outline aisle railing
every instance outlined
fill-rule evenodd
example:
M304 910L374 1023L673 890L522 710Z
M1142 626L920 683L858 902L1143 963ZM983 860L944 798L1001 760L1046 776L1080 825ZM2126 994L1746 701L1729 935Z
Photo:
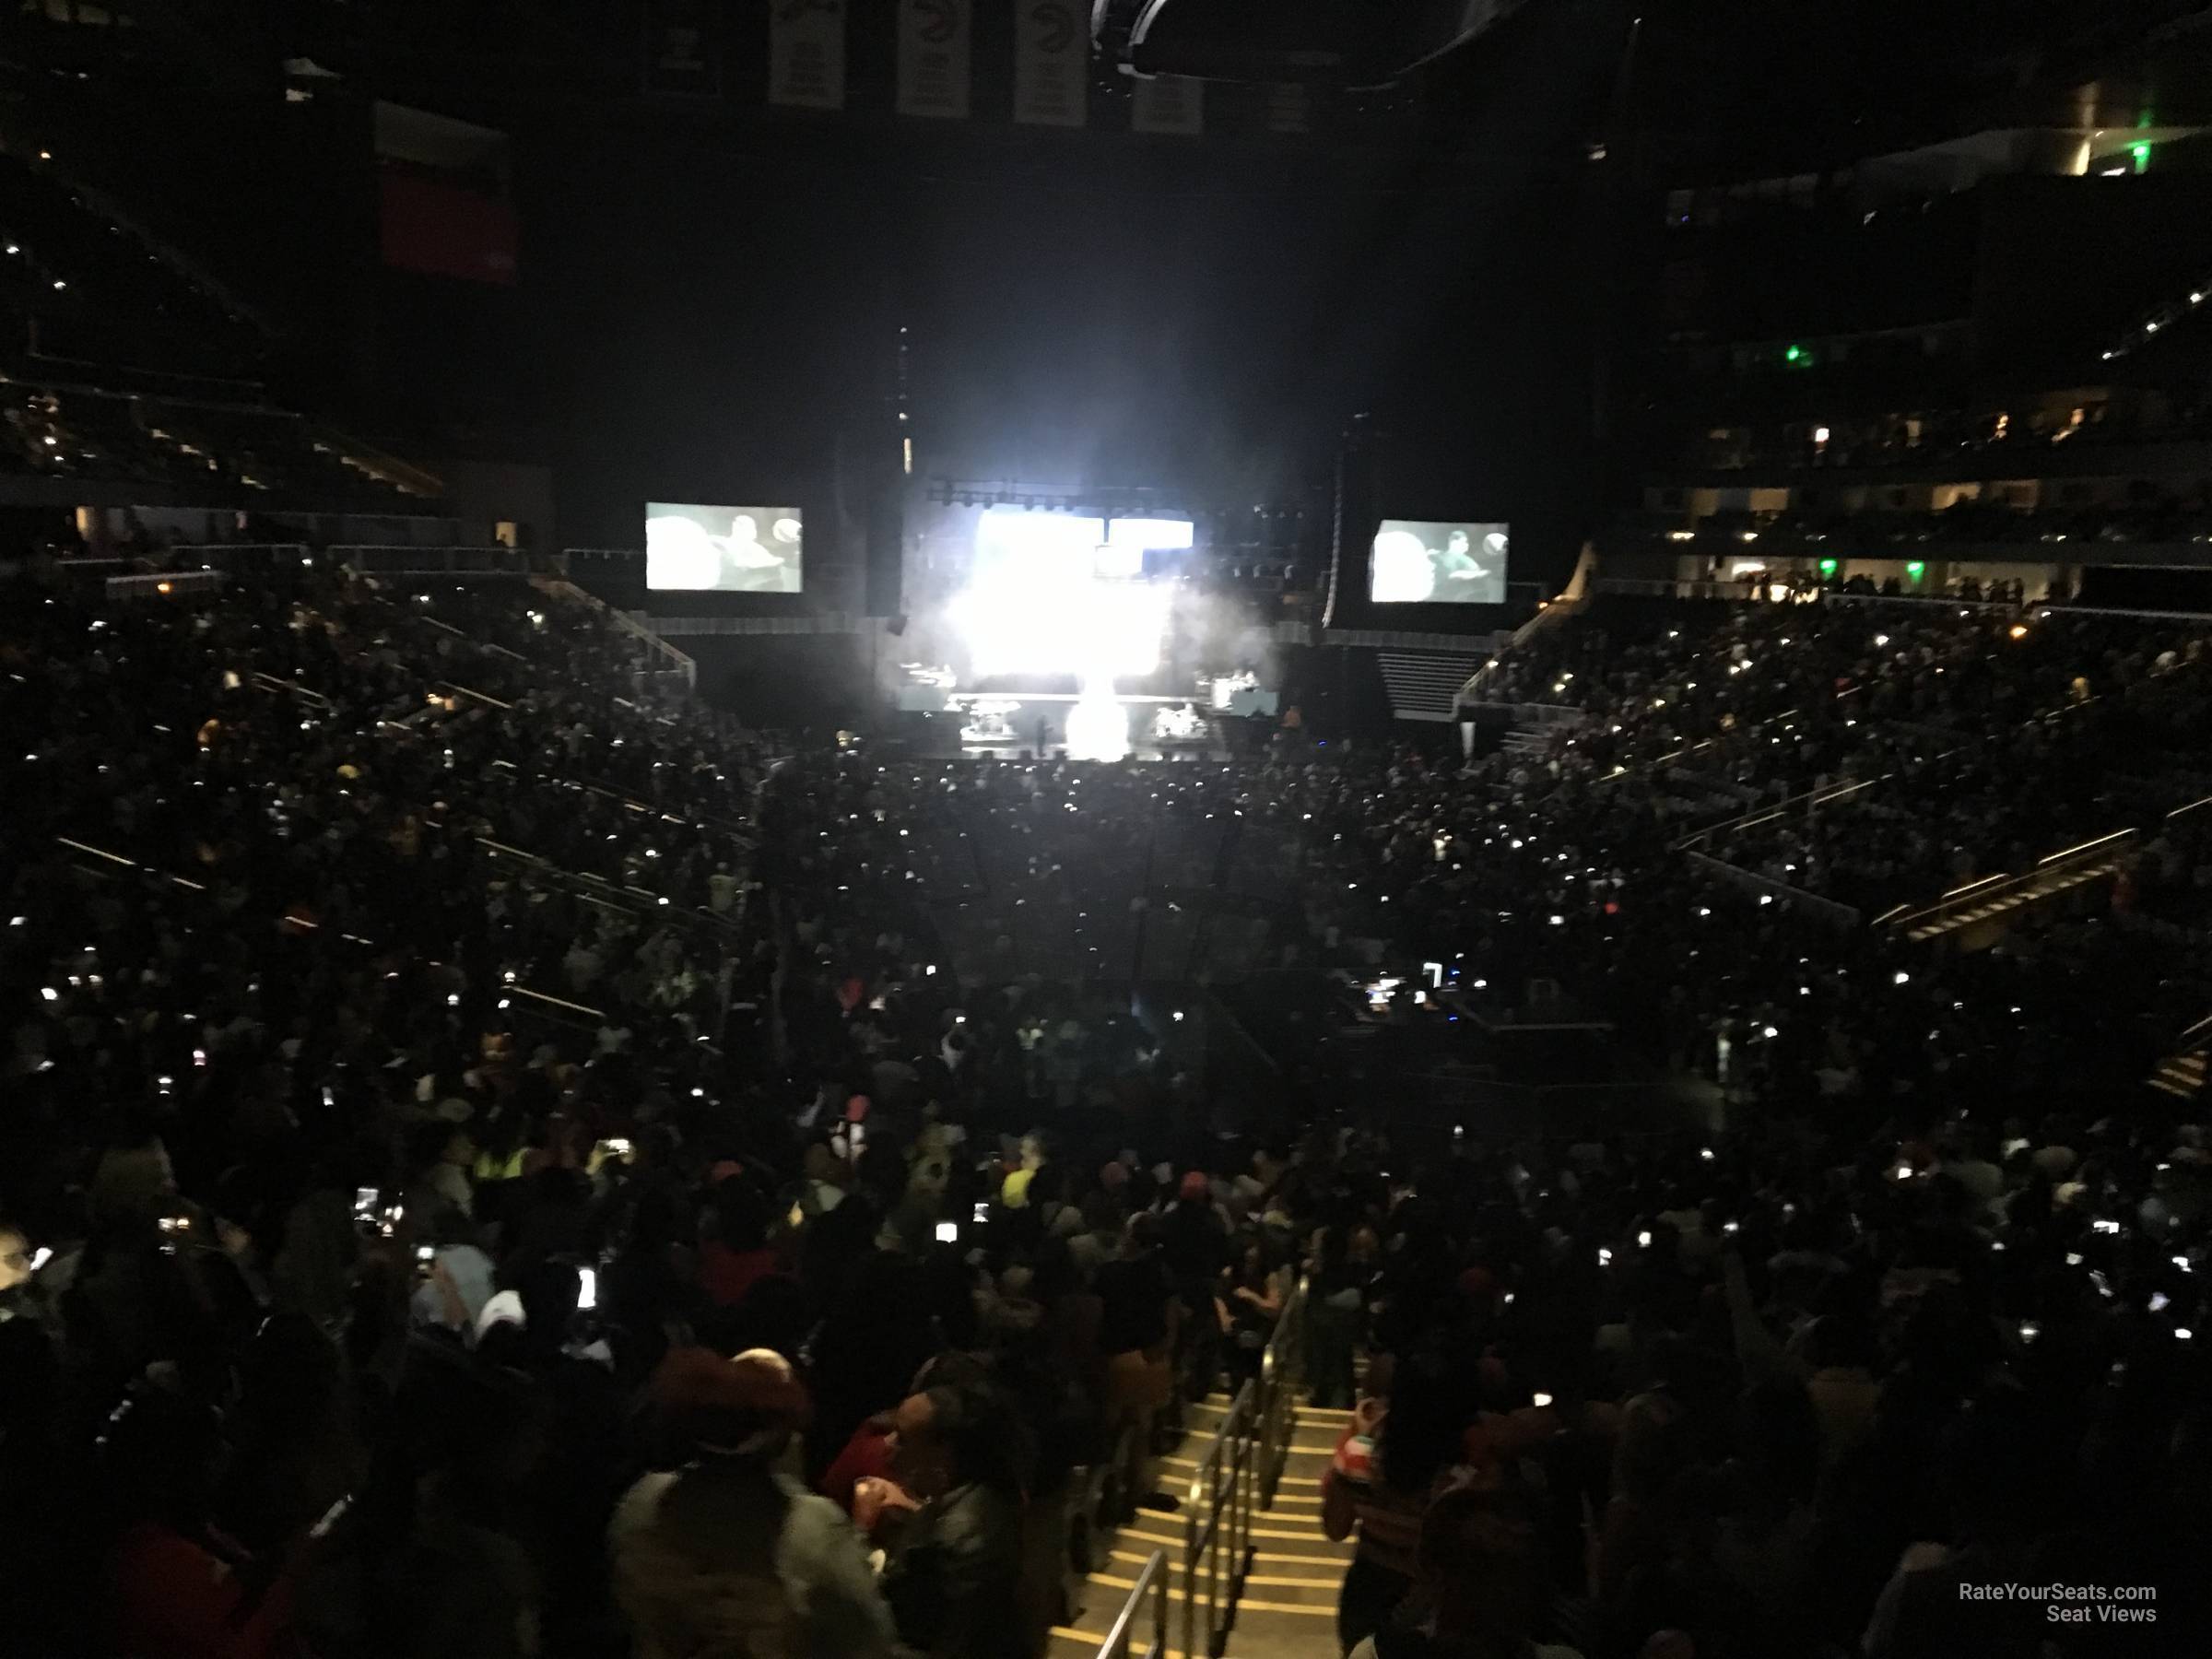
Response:
M1812 916L1842 929L1857 928L1864 920L1862 913L1855 908L1764 876L1759 872L1692 849L1686 853L1687 860L1708 875L1750 891L1786 901Z
M1168 1641L1170 1570L1165 1549L1156 1549L1150 1554L1099 1650L1098 1659L1170 1659ZM1152 1640L1141 1648L1135 1645L1137 1630L1146 1614L1148 1600Z
M1257 1507L1258 1383L1253 1381L1241 1388L1211 1445L1200 1459L1185 1500L1185 1532L1182 1580L1182 1653L1221 1659L1250 1561L1253 1511ZM1201 1633L1206 1645L1196 1645Z
M1257 1404L1259 1445L1260 1508L1273 1503L1289 1453L1296 1418L1297 1390L1303 1380L1308 1282L1302 1276L1287 1300L1263 1356Z
M2022 902L2078 883L2084 870L2100 874L2131 850L2138 830L2131 828L2111 832L2043 857L2034 866L2017 872L1997 872L1950 889L1934 902L1912 910L1902 904L1876 919L1876 924L1900 933L1947 928L1964 912L2016 908Z
M1887 780L1888 773L1879 778L1820 785L1787 798L1756 806L1732 818L1693 831L1675 841L1673 851L1709 848L1715 841L1724 840L1764 824L1800 813L1810 817L1822 807L1845 800Z
M1222 1659L1253 1557L1254 1514L1271 1502L1287 1460L1294 1429L1298 1388L1302 1384L1308 1283L1302 1277L1286 1300L1261 1360L1260 1374L1241 1388L1197 1465L1183 1504L1184 1537L1179 1586L1170 1587L1171 1565L1164 1551L1155 1551L1135 1581L1098 1653L1098 1659L1167 1659L1168 1601L1181 1599L1181 1654ZM1148 1600L1152 1603L1153 1643L1149 1650L1132 1647Z
M653 630L639 617L616 606L573 582L562 578L533 577L533 584L548 594L595 608L612 627L629 636L660 663L659 672L679 675L688 692L697 690L697 665L694 659Z
M565 559L558 553L517 549L501 544L472 547L425 547L402 545L340 544L328 547L329 554L347 568L364 576L396 576L419 575L448 578L557 576L565 574Z

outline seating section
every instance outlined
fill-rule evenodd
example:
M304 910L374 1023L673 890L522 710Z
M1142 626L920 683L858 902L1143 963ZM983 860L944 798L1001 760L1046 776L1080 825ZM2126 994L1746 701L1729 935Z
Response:
M35 322L38 349L48 357L250 378L261 359L263 342L258 325L167 250L149 241L99 197L81 190L36 155L0 157L0 306Z
M178 503L236 506L313 504L324 509L399 512L424 499L406 484L392 480L295 413L271 406L119 392L86 385L41 383L17 379L0 389L0 471L151 486Z
M163 503L249 510L274 505L321 510L405 511L421 498L422 476L385 465L268 400L261 377L268 342L260 324L171 250L151 241L101 197L79 188L34 155L0 157L0 489L7 475L143 487Z
M2212 501L2202 488L2136 494L2121 504L2018 508L1998 500L1964 500L1939 511L1872 510L1851 512L1800 508L1778 513L1716 515L1700 521L1696 528L1708 538L1736 536L1758 541L1756 551L1836 558L1907 559L1923 556L1912 549L1932 549L1939 558L1944 547L2051 546L2072 544L2190 543L2212 539ZM1680 518L1656 524L1641 515L1624 525L1624 538L1660 542L1680 529Z
M1779 605L1603 598L1547 613L1477 684L1519 728L1478 751L1278 739L1236 763L946 762L764 735L670 693L671 675L609 612L559 583L362 576L309 551L165 594L61 564L17 571L0 622L18 752L0 958L16 1025L0 1230L10 1418L0 1468L39 1514L11 1626L42 1653L147 1651L191 1611L146 1554L276 1574L268 1633L341 1659L389 1652L382 1620L440 1584L549 1653L606 1659L665 1645L705 1604L788 1618L785 1586L713 1565L720 1505L837 1539L807 1605L925 1652L1079 1658L1110 1632L1159 1551L1169 1651L1317 1659L1408 1608L1417 1574L1465 1573L1507 1641L1632 1655L1669 1630L1712 1651L1845 1654L1958 1468L2033 1471L2015 1500L2025 1536L2177 1598L2194 1557L2158 1531L2184 1493L2103 1448L2066 1403L2118 1388L2150 1444L2170 1444L2199 1397L2206 1152L2195 1094L2212 970L2201 918L2206 641L2191 620L1823 596ZM1938 938L1875 914L2108 822L2125 857ZM883 1561L823 1508L798 1512L771 1461L841 1507ZM2124 1499L2144 1515L2085 1542L2069 1517ZM1823 1546L1777 1557L1728 1543L1776 1525ZM1550 1054L1543 1088L1505 1076L1525 1043Z

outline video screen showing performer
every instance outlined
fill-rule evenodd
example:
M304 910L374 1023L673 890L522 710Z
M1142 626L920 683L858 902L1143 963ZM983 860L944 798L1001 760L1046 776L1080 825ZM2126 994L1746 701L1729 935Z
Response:
M737 593L797 594L803 590L803 517L798 508L725 506L649 502L646 520L647 582L648 590Z
M1371 546L1371 600L1374 603L1501 604L1505 601L1509 533L1506 524L1384 520Z

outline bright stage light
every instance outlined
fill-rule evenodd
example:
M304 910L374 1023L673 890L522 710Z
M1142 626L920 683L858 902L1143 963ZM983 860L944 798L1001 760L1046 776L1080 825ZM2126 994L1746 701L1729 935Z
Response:
M1070 711L1066 726L1066 752L1070 759L1088 760L1118 760L1125 758L1129 748L1127 711L1112 695L1110 680L1088 678L1080 696Z
M1022 673L1075 675L1085 682L1147 674L1158 667L1166 624L1167 593L1161 586L1100 580L1096 564L1106 529L1099 519L993 509L978 519L974 571L969 586L952 603L949 614L969 646L973 674L980 677ZM1111 696L1111 684L1102 684L1099 694Z
M1135 579L1143 577L1146 554L1154 551L1186 551L1194 545L1194 525L1187 521L1147 518L1112 519L1106 526L1106 543L1097 550L1094 568L1100 577L1111 579Z
M1194 546L1194 525L1189 521L1133 517L1112 520L1107 528L1107 546L1146 551L1187 549Z

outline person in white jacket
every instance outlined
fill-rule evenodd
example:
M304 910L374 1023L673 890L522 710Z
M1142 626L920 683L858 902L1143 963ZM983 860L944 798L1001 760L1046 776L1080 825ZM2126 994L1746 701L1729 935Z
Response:
M653 1393L670 1427L695 1453L684 1468L642 1477L618 1503L608 1531L616 1596L633 1627L636 1659L889 1659L898 1651L890 1610L877 1588L860 1535L835 1502L809 1492L778 1467L794 1434L810 1414L806 1393L785 1360L772 1351L756 1348L729 1360L703 1347L672 1350L654 1377Z

